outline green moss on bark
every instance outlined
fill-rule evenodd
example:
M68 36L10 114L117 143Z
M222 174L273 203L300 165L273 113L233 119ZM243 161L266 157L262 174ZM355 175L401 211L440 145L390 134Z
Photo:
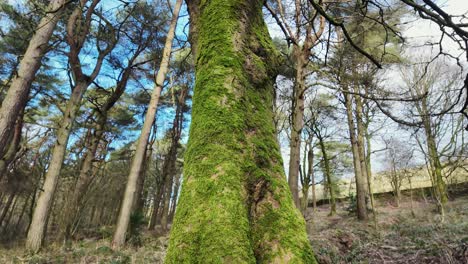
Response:
M166 263L316 263L306 234L304 221L294 205L284 175L279 147L276 139L272 108L273 98L273 85L277 55L263 20L261 9L263 1L233 0L189 1L192 26L196 26L193 43L196 48L196 81L193 102L192 123L187 151L185 155L184 182L172 230Z

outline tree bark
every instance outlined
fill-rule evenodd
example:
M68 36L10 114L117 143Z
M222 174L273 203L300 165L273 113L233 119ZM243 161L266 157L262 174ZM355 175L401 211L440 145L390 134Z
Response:
M42 245L46 226L46 222L52 205L55 192L58 182L61 169L66 153L66 149L68 141L77 112L81 104L82 97L88 85L84 83L79 83L73 90L71 97L67 104L63 119L59 126L57 134L57 140L54 147L48 170L45 176L45 180L43 186L43 190L40 194L33 215L30 229L28 233L26 245L28 249L34 252L39 251Z
M63 226L62 234L61 235L65 243L70 237L73 225L80 209L80 203L94 177L92 172L93 166L93 162L96 158L96 154L106 129L109 112L125 91L129 79L132 71L133 62L134 62L139 54L139 52L134 54L128 63L128 65L122 72L121 77L111 95L107 99L101 108L96 110L97 115L97 119L94 125L94 129L90 129L89 133L91 136L90 143L86 148L78 179L72 194L65 207Z
M324 173L326 177L326 182L327 182L326 186L329 192L330 196L330 216L336 214L336 210L335 191L334 184L331 173L332 175L330 164L330 162L324 141L322 137L318 136L317 136L322 154L323 159L323 163Z
M305 217L307 210L309 198L309 193L311 178L311 171L309 167L308 166L306 171L306 168L307 160L310 159L309 155L312 147L310 141L312 140L308 139L306 142L303 155L303 162L304 166L301 169L301 175L300 175L302 187L301 191L302 193L301 206L300 210Z
M3 179L2 178L7 171L9 165L14 161L18 151L20 145L23 125L24 109L21 109L19 115L15 125L13 134L11 135L10 142L8 148L3 157L1 157L0 162L0 179Z
M101 69L102 64L105 58L115 46L116 42L115 36L110 40L105 49L99 51L95 67L89 76L83 73L79 55L91 27L92 14L100 0L93 0L83 15L83 10L88 0L81 0L79 5L75 8L69 18L67 25L67 35L66 37L70 50L67 55L75 83L65 109L63 118L59 125L57 133L57 140L54 146L51 157L48 170L45 176L43 187L43 191L39 196L33 216L27 238L26 247L33 252L38 252L42 245L47 225L47 220L49 216L64 159L68 142L77 113L80 107L83 96L90 84L95 80Z
M93 161L95 158L98 147L103 135L104 131L104 127L107 120L107 113L103 112L105 113L100 114L97 121L94 132L91 137L91 142L90 146L88 146L84 156L77 182L71 196L67 202L64 208L63 230L61 236L65 243L70 237L73 225L76 220L82 198L85 194L88 187L92 180L92 171Z
M2 103L0 111L0 157L3 157L8 148L8 141L15 122L27 103L32 81L40 67L42 58L46 52L49 40L59 19L66 1L64 0L51 0L47 9L47 13L40 21L34 34L31 39L24 55L20 62L18 72L9 89L5 98Z
M0 216L0 226L2 225L5 218L13 202L15 197L16 197L16 191L12 192L14 193L11 193L4 207Z
M356 191L357 211L357 215L359 220L367 220L368 218L367 210L366 205L366 187L364 179L363 181L362 168L360 162L360 158L355 128L355 124L353 114L352 97L349 93L346 85L343 86L344 93L345 103L350 139L352 149L354 169L355 175Z
M317 207L316 200L316 195L315 178L315 174L313 170L313 163L314 155L312 147L309 149L308 156L308 173L311 180L312 197L312 201L313 209L315 212Z
M172 44L175 33L180 8L182 4L182 0L177 0L174 8L170 27L167 35L161 63L156 79L156 86L152 94L148 109L146 114L144 123L137 145L134 157L132 163L121 208L115 233L113 239L112 246L114 249L118 249L124 245L129 222L138 181L142 167L143 161L145 157L145 151L156 114L160 95L168 69L172 48Z
M273 45L263 19L262 9L263 1L245 0L214 0L210 1L188 0L190 19L192 48L196 57L196 75L190 135L187 150L184 156L184 181L171 232L166 263L316 263L306 232L304 219L295 205L285 177L278 143L276 139L273 117L273 84L275 79L278 54Z
M187 89L183 89L178 96L176 109L176 113L173 122L173 126L171 130L171 145L163 166L163 173L166 179L165 188L166 197L164 201L161 222L161 226L163 230L167 230L168 220L169 222L170 204L171 200L173 201L171 205L175 205L176 195L178 194L173 193L174 179L176 175L176 168L177 152L181 135L182 130L183 118L183 109L185 105L185 101L187 93Z
M173 219L175 213L178 200L178 196L180 185L181 179L181 175L179 174L175 176L174 182L174 186L172 202L170 211L169 212L169 217L168 221L172 223Z
M426 137L426 141L428 152L428 156L434 178L434 187L436 195L438 210L441 215L444 215L444 209L445 205L448 200L447 192L445 183L443 179L442 165L438 154L437 145L433 131L430 119L429 112L427 109L427 103L425 98L421 104L422 111L420 111L422 116L423 124Z
M292 111L291 140L290 138L290 154L288 182L293 198L295 204L297 208L300 208L299 191L299 175L300 159L301 137L303 128L304 106L305 82L304 69L307 63L304 63L304 58L302 54L302 48L295 46L294 50L296 51L296 73L294 87L294 95Z
M157 191L153 197L153 205L152 212L149 224L148 225L148 230L152 230L154 229L157 222L160 206L162 195L164 188L164 183L163 181L159 187L158 185L158 189Z
M363 190L365 194L365 202L366 210L369 209L370 201L368 185L367 164L366 160L365 143L365 130L363 118L363 106L361 97L357 95L354 95L355 99L355 106L356 104L355 114L357 129L357 143L359 155L359 162L361 167L362 179L364 187ZM355 92L358 92L357 88Z
M148 142L147 147L145 151L145 158L143 161L142 168L140 172L141 174L138 178L137 187L136 187L134 203L132 207L133 209L133 213L138 213L136 214L143 213L143 211L146 197L144 193L144 187L146 175L146 172L148 167L148 163L150 160L150 154L152 146L151 147L152 142Z
M177 141L173 141L171 145L170 150L165 161L165 166L163 166L163 172L166 176L165 175L166 182L165 180L164 190L165 194L162 206L161 223L161 227L163 230L167 230L170 206L171 199L173 195L172 191L173 187L176 166L175 168L178 140Z

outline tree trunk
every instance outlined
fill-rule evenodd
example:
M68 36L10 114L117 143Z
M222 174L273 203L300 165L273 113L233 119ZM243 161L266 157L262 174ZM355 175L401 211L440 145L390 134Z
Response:
M153 123L155 118L159 100L159 98L168 68L172 49L172 42L175 34L175 30L182 1L183 0L177 0L174 9L170 27L167 35L161 63L156 79L156 86L152 94L148 109L146 114L144 123L137 145L134 158L133 159L121 209L119 215L118 221L112 244L113 249L117 249L124 245L134 199L138 180L145 156L145 152L148 142Z
M367 146L366 149L366 162L367 178L368 188L370 200L372 211L373 220L375 229L377 230L378 229L377 220L377 211L375 207L375 202L372 185L372 180L371 159L371 136L368 131L368 128L370 120L368 118L368 121L365 127L365 138Z
M308 173L310 176L311 181L312 197L312 201L313 209L315 212L317 207L316 200L316 195L315 178L315 174L313 170L313 162L314 156L313 149L311 148L309 149L308 158Z
M323 139L324 138L318 137L319 143L323 158L323 162L324 173L326 177L328 190L330 195L330 211L329 215L332 216L336 214L336 210L335 191L334 184L331 173L332 174L330 166L330 162Z
M448 200L447 192L445 183L443 179L442 166L438 153L437 149L437 145L431 129L430 120L424 120L425 131L429 158L432 171L432 173L434 176L434 184L438 209L439 213L444 216L444 209L445 205ZM427 117L423 117L423 119L428 119Z
M88 146L84 156L77 182L74 188L71 196L67 202L64 210L63 228L61 237L66 243L70 237L73 225L76 220L82 198L85 194L92 179L92 172L93 160L95 159L96 153L104 131L104 127L107 121L107 112L103 112L99 115L94 132L91 137L91 144Z
M0 111L0 157L3 157L7 149L10 134L19 115L23 110L27 102L32 82L37 72L40 67L42 58L46 52L49 40L58 21L62 12L64 4L68 1L62 0L51 0L47 9L47 13L40 21L34 34L31 39L24 55L20 62L18 72L16 77L13 81L2 104Z
M87 8L83 18L83 10L88 1L86 0L81 0L79 5L75 8L69 17L66 28L67 33L66 38L70 50L67 54L70 67L74 81L74 87L65 108L64 116L60 124L57 133L57 139L52 154L49 167L44 180L43 191L39 196L33 216L26 243L26 247L33 252L39 251L42 245L52 204L60 173L66 153L66 149L76 115L80 107L83 96L89 86L96 78L100 71L105 58L115 46L117 41L115 35L108 38L108 42L106 48L102 50L99 49L97 59L94 68L89 76L83 73L79 55L86 39L88 35L92 20L92 15L96 7L100 0L93 0Z
M166 263L316 263L306 232L304 219L295 205L285 177L278 143L276 139L273 117L273 85L278 54L273 45L263 19L262 9L263 1L241 0L214 0L210 1L188 0L190 19L192 48L196 57L196 78L190 135L187 150L184 156L184 179L181 193L171 232Z
M46 226L46 221L53 203L53 200L63 162L65 157L67 144L76 115L80 107L82 97L88 86L88 83L78 83L74 88L71 96L67 104L65 112L57 133L57 140L54 147L48 170L45 176L45 180L43 186L43 192L40 193L33 216L30 229L28 233L26 244L27 248L32 251L35 252L39 251L42 245Z
M153 230L155 227L157 220L159 212L162 194L162 193L164 189L164 183L162 183L161 186L158 186L158 189L156 193L153 197L153 207L151 216L150 221L148 225L148 230Z
M173 220L173 219L176 209L178 198L178 194L180 186L181 179L181 175L179 174L175 176L174 182L174 186L172 202L170 211L169 212L169 220L167 221L172 222Z
M80 210L80 206L82 199L94 177L93 168L93 162L96 158L96 153L106 130L106 126L108 119L108 113L124 93L132 71L133 63L141 52L135 52L129 60L127 67L122 70L120 80L117 82L116 89L115 88L100 108L95 110L97 114L97 119L94 125L94 131L89 130L89 134L91 135L90 144L86 145L86 150L81 167L79 176L71 197L67 203L65 209L62 234L62 239L66 242L70 237L73 225Z
M343 86L344 91L345 103L349 131L353 157L354 170L355 174L356 192L357 214L359 220L367 220L368 218L367 210L366 205L366 191L365 181L363 180L362 169L360 162L360 158L357 140L356 134L353 114L352 97L349 93L346 85Z
M173 182L173 175L170 171L166 177L166 181L164 190L165 192L164 199L162 204L161 219L161 229L165 231L169 230L168 229L168 215L171 197Z
M173 126L171 130L171 145L163 166L163 173L166 179L166 184L165 189L166 197L164 201L162 216L161 221L161 226L163 230L167 230L168 220L169 222L170 207L170 203L173 199L172 205L175 206L175 202L177 194L173 193L174 179L176 175L176 166L177 154L183 121L183 108L185 104L185 99L187 94L185 90L181 90L177 101L176 113L173 122Z
M363 106L361 97L354 94L356 107L355 111L355 115L357 128L357 143L359 155L359 161L361 168L362 177L363 185L364 186L363 190L365 194L365 206L366 210L371 209L369 205L370 205L370 201L368 185L367 164L366 160L365 143L365 130L363 116ZM359 92L356 88L355 92Z
M13 203L11 206L11 209L10 209L8 214L3 225L3 233L6 233L12 217L16 208L16 206L18 202L19 196L15 196Z
M7 172L8 166L14 161L18 151L21 140L23 124L24 110L23 108L18 116L18 119L14 127L14 131L9 141L10 142L8 148L3 157L1 157L0 162L0 179L2 179L3 175Z
M161 223L161 227L163 230L167 230L168 220L170 207L170 203L172 195L173 185L175 173L175 166L177 150L178 140L177 141L173 141L171 145L170 150L164 163L163 170L163 174L165 174L165 181L164 190L165 194L162 206Z
M0 216L0 226L2 225L5 218L13 202L15 197L16 197L16 191L12 192L14 193L11 193L4 207Z
M415 216L413 201L413 190L412 185L411 176L408 177L410 196L410 205L412 217L415 218L416 214Z
M32 196L32 194L28 196L27 197L25 201L24 200L23 206L21 210L21 212L18 218L14 228L15 232L19 232L21 230L18 230L21 223L21 222L25 222L23 221L23 217L26 211L29 201Z
M135 194L134 205L132 206L133 210L133 213L139 213L143 214L145 203L146 198L146 194L144 192L144 186L145 182L146 174L152 153L152 145L151 141L149 142L148 143L147 148L145 151L145 158L143 161L142 168L140 172L141 174L138 178L137 186L136 189Z
M297 208L300 208L299 193L299 175L300 159L301 137L303 127L304 105L305 82L304 71L304 58L300 52L302 48L295 46L294 50L296 51L296 73L294 87L294 95L292 110L292 123L291 128L290 151L289 171L288 180L289 186L292 193L293 199Z

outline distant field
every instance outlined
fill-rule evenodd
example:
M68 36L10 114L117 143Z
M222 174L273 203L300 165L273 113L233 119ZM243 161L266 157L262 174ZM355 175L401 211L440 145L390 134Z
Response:
M417 189L431 187L432 185L430 177L426 168L411 170L411 184L413 189ZM392 192L392 188L388 176L385 176L386 172L380 172L373 175L372 180L372 187L374 195L375 194ZM351 179L340 179L337 184L339 189L337 196L337 198L345 198L356 193L354 177ZM449 185L459 184L468 182L468 172L462 169L458 169L452 173L446 183ZM316 186L316 194L317 200L327 199L325 195L323 185L320 184ZM401 190L406 190L410 189L409 181L406 177L403 181ZM309 199L312 194L310 189L309 194Z

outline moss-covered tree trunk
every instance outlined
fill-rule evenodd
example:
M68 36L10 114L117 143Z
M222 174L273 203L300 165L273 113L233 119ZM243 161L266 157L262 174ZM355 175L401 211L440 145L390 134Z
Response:
M294 204L284 173L273 120L273 86L277 56L262 16L262 1L258 0L187 0L191 21L191 42L196 58L196 81L193 102L192 122L188 147L184 157L184 182L170 237L166 263L316 263L307 237L304 220Z

